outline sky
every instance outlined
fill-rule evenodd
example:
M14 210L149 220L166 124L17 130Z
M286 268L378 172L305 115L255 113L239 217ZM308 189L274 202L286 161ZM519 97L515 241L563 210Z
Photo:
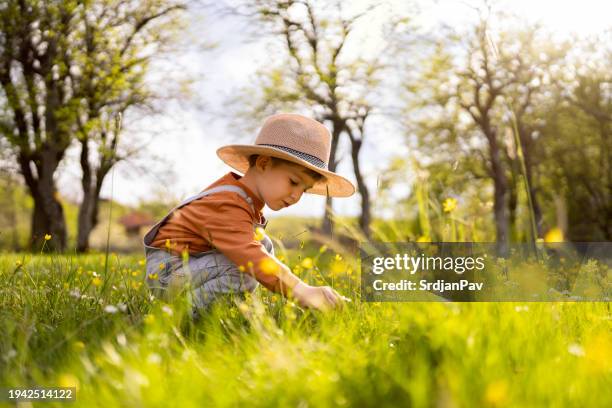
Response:
M167 179L161 180L148 171L136 171L134 166L128 163L118 165L113 174L106 178L102 190L102 197L111 197L124 204L135 205L142 201L163 195L171 199L179 200L197 193L231 169L218 159L215 152L222 145L234 143L252 143L257 133L243 134L235 123L242 118L230 118L217 114L223 111L223 104L243 87L249 85L256 70L268 64L265 39L249 36L245 22L235 17L214 18L207 14L192 11L188 17L188 28L181 39L187 44L196 44L204 40L217 45L214 49L204 50L195 47L175 54L171 60L159 62L160 72L152 72L151 79L158 86L176 86L182 78L192 78L192 100L164 105L162 114L125 124L125 130L144 140L151 140L146 148L156 157L163 157L164 162L152 159L144 164L157 170L168 167L171 171ZM609 18L612 13L612 3L595 0L567 1L537 0L498 1L499 8L518 14L527 21L539 21L560 36L584 35L600 32L610 27ZM396 155L408 157L410 153L404 143L405 137L394 117L380 115L371 117L366 127L366 139L361 155L364 174L373 196L374 207L377 212L376 187L378 178L383 175L390 158ZM480 3L476 1L440 0L418 2L420 11L415 22L425 28L432 28L442 23L457 27L476 17L470 6ZM324 197L304 194L302 200L293 206L276 213L268 209L264 210L265 216L288 215L319 216L323 213ZM77 200L80 171L76 160L69 160L61 167L57 185L62 194ZM348 52L353 53L375 51L380 45L380 39L375 34L378 18L370 22L365 33ZM334 200L334 210L341 215L354 215L359 213L359 197L356 193L353 197ZM385 194L399 198L409 193L411 176L407 175ZM347 156L339 165L337 172L354 181L348 153L340 153ZM407 1L392 1L395 13L405 10ZM346 2L357 10L371 2L363 1ZM348 143L340 144L340 152L347 152ZM73 150L68 155L73 159L79 154ZM393 103L393 95L383 96Z

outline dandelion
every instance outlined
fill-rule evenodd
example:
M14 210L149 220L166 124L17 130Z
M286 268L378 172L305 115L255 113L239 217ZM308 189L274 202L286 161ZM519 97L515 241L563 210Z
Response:
M155 316L151 314L146 314L144 318L143 321L144 319L145 324L153 324L155 320Z
M256 228L255 229L255 239L258 241L262 241L266 235L266 234L263 228L259 227L258 227Z
M45 241L49 241L52 237L52 235L50 234L46 234L44 237Z
M548 243L555 242L562 242L564 241L564 237L563 232L560 228L556 227L548 231L545 236L544 241Z
M22 266L24 264L19 260L18 259L15 263L16 267L18 268Z
M279 265L271 258L270 257L266 257L259 263L259 267L261 271L267 274L273 274L277 273L279 269Z
M148 278L151 280L157 280L158 278L158 273L151 273Z
M118 308L116 306L112 305L108 305L104 307L104 312L111 314L117 313L118 312Z
M240 272L244 272L246 270L244 266L245 265L240 265L238 268Z
M142 282L138 281L139 282L132 282L131 286L132 286L133 289L138 289L142 286Z
M95 286L100 286L102 284L102 280L98 277L97 276L92 279L92 284Z
M135 277L139 275L139 271L133 271L132 274L133 277Z
M72 388L73 387L77 389L78 392L80 384L78 378L72 374L66 373L65 374L61 374L58 379L58 383L60 387Z
M159 264L159 269L162 270L165 268L165 262L164 264L163 262Z
M307 257L302 260L301 265L303 267L306 269L310 269L313 268L313 260L309 257Z
M140 266L144 266L145 264L145 260L139 260L138 263Z
M249 309L248 305L245 303L243 302L238 305L238 309L243 313L247 313Z
M443 206L443 211L447 213L449 213L455 210L457 206L457 201L455 198L449 197L444 200L442 204Z
M503 380L499 380L488 385L485 394L485 401L491 405L498 406L503 405L507 398L507 394L508 390L507 384Z

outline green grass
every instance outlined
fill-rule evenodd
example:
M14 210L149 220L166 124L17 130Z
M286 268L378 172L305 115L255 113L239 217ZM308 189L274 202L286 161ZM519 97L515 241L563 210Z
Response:
M220 304L196 324L186 317L186 297L170 305L151 298L143 283L142 257L111 255L107 276L103 276L105 255L65 256L7 254L0 256L0 385L5 386L78 386L77 406L248 406L507 406L612 406L612 350L610 303L360 303L356 260L349 256L339 257L326 251L310 254L317 269L296 268L301 277L313 284L328 282L354 301L342 310L325 314L305 310L263 290L242 304ZM285 255L295 267L303 254L296 251ZM327 271L322 277L317 268Z

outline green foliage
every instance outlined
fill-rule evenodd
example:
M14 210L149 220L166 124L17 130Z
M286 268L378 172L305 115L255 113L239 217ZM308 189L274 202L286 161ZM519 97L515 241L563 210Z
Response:
M302 257L300 275L311 284L335 279L334 287L354 300L342 310L324 314L308 311L263 290L243 301L220 303L196 323L186 315L187 305L180 297L174 304L151 299L143 284L143 259L111 255L108 275L104 275L104 254L74 257L7 255L0 258L0 323L4 330L0 338L0 381L7 386L77 386L77 404L84 406L184 406L296 406L399 406L431 407L441 404L462 406L606 406L612 404L608 390L612 374L610 311L608 303L491 303L469 304L443 303L360 303L354 270L356 259L339 256L323 248L315 253L291 253L291 258Z

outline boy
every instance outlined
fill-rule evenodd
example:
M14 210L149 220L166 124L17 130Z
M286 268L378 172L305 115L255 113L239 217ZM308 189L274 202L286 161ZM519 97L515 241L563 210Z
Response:
M179 290L190 281L194 313L209 306L216 299L232 293L253 292L260 283L270 290L295 299L302 306L323 310L342 305L344 298L329 286L315 287L303 282L275 257L272 241L263 232L267 222L261 211L265 205L275 211L297 203L304 192L315 194L342 197L349 197L356 191L351 182L327 169L330 152L331 136L325 125L301 115L284 113L267 118L253 145L227 145L218 149L217 154L225 163L244 174L228 173L216 181L199 194L184 201L146 233L144 238L147 284L158 291ZM184 250L189 254L185 268L181 254Z

